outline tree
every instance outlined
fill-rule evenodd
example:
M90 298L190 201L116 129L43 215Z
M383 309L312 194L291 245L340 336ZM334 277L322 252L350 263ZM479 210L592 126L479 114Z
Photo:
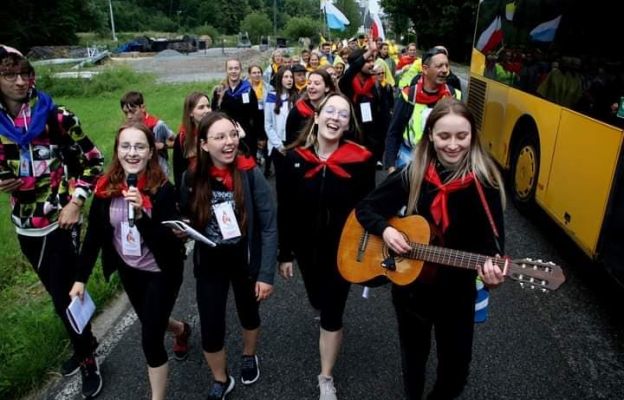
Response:
M418 38L418 44L420 48L427 48L441 44L445 45L449 50L453 59L465 61L469 57L474 30L474 26L478 2L463 0L449 0L442 2L434 2L422 0L381 0L381 4L385 11L391 15L393 19L397 19L404 15L408 15L412 22ZM395 32L399 34L406 32Z
M253 12L247 15L241 23L240 26L242 32L247 32L249 36L252 43L259 43L261 36L265 35L269 35L272 31L272 22L265 13L258 12Z
M216 26L222 29L221 30L227 34L233 34L238 33L241 21L243 16L250 12L248 5L246 0L219 0L220 8L221 12L219 24Z
M318 34L319 30L319 21L308 17L291 17L288 21L284 30L284 34L288 37L294 40L297 40L301 37L314 37Z
M340 33L340 36L348 37L352 37L357 33L358 29L363 23L361 14L358 6L355 0L339 0L335 2L335 6L346 16L350 23L346 28L344 32Z

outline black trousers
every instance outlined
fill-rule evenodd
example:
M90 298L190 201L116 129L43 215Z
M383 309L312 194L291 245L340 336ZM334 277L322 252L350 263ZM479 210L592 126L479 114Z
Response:
M194 268L196 280L196 292L197 302L200 319L202 343L203 350L209 353L218 352L224 348L226 324L226 310L229 287L231 283L234 294L237 311L242 327L247 330L254 330L260 326L259 305L255 297L255 287L256 279L249 274L246 258L247 250L244 240L236 245L225 245L209 248L204 245L196 245L196 249L199 253L199 258L195 257L197 263Z
M75 353L81 360L93 352L93 345L95 341L91 329L91 324L88 324L80 335L73 330L66 316L66 309L71 300L69 294L75 280L78 263L78 253L80 238L80 226L76 225L72 230L57 229L42 237L33 237L18 235L18 239L22 252L33 267L43 285L51 297L55 311L63 323L70 339Z
M444 280L431 284L415 283L405 287L393 286L393 303L396 311L401 349L403 380L407 400L420 400L424 389L426 364L430 352L432 328L435 333L438 363L437 378L432 391L427 398L431 400L436 399L454 399L461 394L467 381L472 353L474 322L474 306L475 294L474 275L465 274L456 280Z
M122 284L135 311L141 323L142 341L142 347L148 365L153 368L161 366L169 360L164 344L164 339L168 324L169 318L175 304L183 276L183 270L175 271L153 272L141 270L127 266L120 266L118 271Z

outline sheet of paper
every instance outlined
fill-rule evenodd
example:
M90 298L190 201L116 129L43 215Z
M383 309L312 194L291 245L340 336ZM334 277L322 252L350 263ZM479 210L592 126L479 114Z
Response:
M182 221L178 220L169 220L167 221L162 221L162 224L171 228L185 232L188 236L197 241L202 242L214 248L216 245L215 243L194 229L186 223Z
M73 298L66 310L66 313L71 326L79 334L81 334L93 315L96 307L92 299L86 290L82 300L77 296Z

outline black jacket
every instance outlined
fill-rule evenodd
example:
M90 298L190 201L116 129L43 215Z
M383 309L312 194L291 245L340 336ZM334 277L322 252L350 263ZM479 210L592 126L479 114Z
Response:
M184 254L183 242L174 235L171 229L160 223L166 220L177 219L175 191L171 183L167 182L151 197L152 207L151 217L145 213L135 222L136 226L147 246L153 255L159 268L164 272L182 272L183 268ZM76 280L86 283L92 271L100 251L102 252L102 265L105 278L109 280L110 276L123 262L113 244L113 227L110 222L110 212L111 198L102 198L94 197L89 214L89 224L79 258L80 262Z
M373 189L375 184L375 161L371 156L366 161L340 165L351 175L351 179L337 176L328 167L320 171L310 179L303 176L317 165L307 162L294 148L288 152L285 158L283 169L284 182L280 186L278 214L280 261L291 261L294 255L298 256L302 251L314 249L327 255L335 263L338 244L344 223L357 202Z

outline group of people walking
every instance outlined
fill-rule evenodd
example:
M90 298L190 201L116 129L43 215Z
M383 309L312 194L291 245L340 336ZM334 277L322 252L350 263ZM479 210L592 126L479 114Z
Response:
M338 396L333 372L344 338L344 311L351 285L338 272L337 255L342 227L353 209L365 229L381 238L398 255L412 249L404 236L386 221L397 214L421 214L439 230L439 242L447 247L491 255L502 254L504 192L499 172L480 145L473 118L446 83L448 54L434 48L422 56L422 72L403 100L414 109L396 108L405 122L402 145L411 146L407 161L376 188L376 166L385 161L386 126L398 131L391 111L376 97L375 42L370 40L367 48L354 50L338 86L329 73L321 68L307 73L305 91L297 94L292 66L271 67L273 84L261 85L262 69L250 65L251 81L242 79L242 62L233 58L226 62L226 77L211 95L193 91L184 101L181 127L176 137L162 121L147 112L141 93L131 92L122 98L121 107L128 120L117 131L111 161L105 171L102 154L81 130L76 117L34 86L35 74L31 65L17 50L0 46L0 167L2 171L0 190L11 195L12 215L22 250L52 297L56 311L69 333L75 353L62 367L65 374L81 371L84 397L95 397L103 388L95 351L98 345L88 325L82 334L74 333L64 312L72 297L81 297L99 254L106 278L116 271L141 324L142 349L146 359L152 399L166 398L168 355L165 346L166 331L173 335L175 359L187 358L192 326L171 316L182 280L186 232L164 226L163 221L182 219L208 240L195 242L191 254L203 353L213 378L207 399L226 399L237 382L229 368L225 348L226 304L230 285L233 290L244 343L238 380L248 386L260 379L258 341L261 323L259 304L272 295L276 266L280 276L290 281L298 265L310 305L318 312L320 369L317 375L320 400L335 400ZM501 284L506 272L489 260L475 272L428 265L420 278L406 286L393 285L393 302L397 316L406 398L419 399L423 394L425 370L433 327L438 349L438 378L429 399L449 399L458 396L466 383L470 365L477 274L490 288ZM264 148L275 169L275 194L256 162ZM80 247L80 211L89 195L93 195L84 242ZM162 165L169 147L173 147L173 185Z

